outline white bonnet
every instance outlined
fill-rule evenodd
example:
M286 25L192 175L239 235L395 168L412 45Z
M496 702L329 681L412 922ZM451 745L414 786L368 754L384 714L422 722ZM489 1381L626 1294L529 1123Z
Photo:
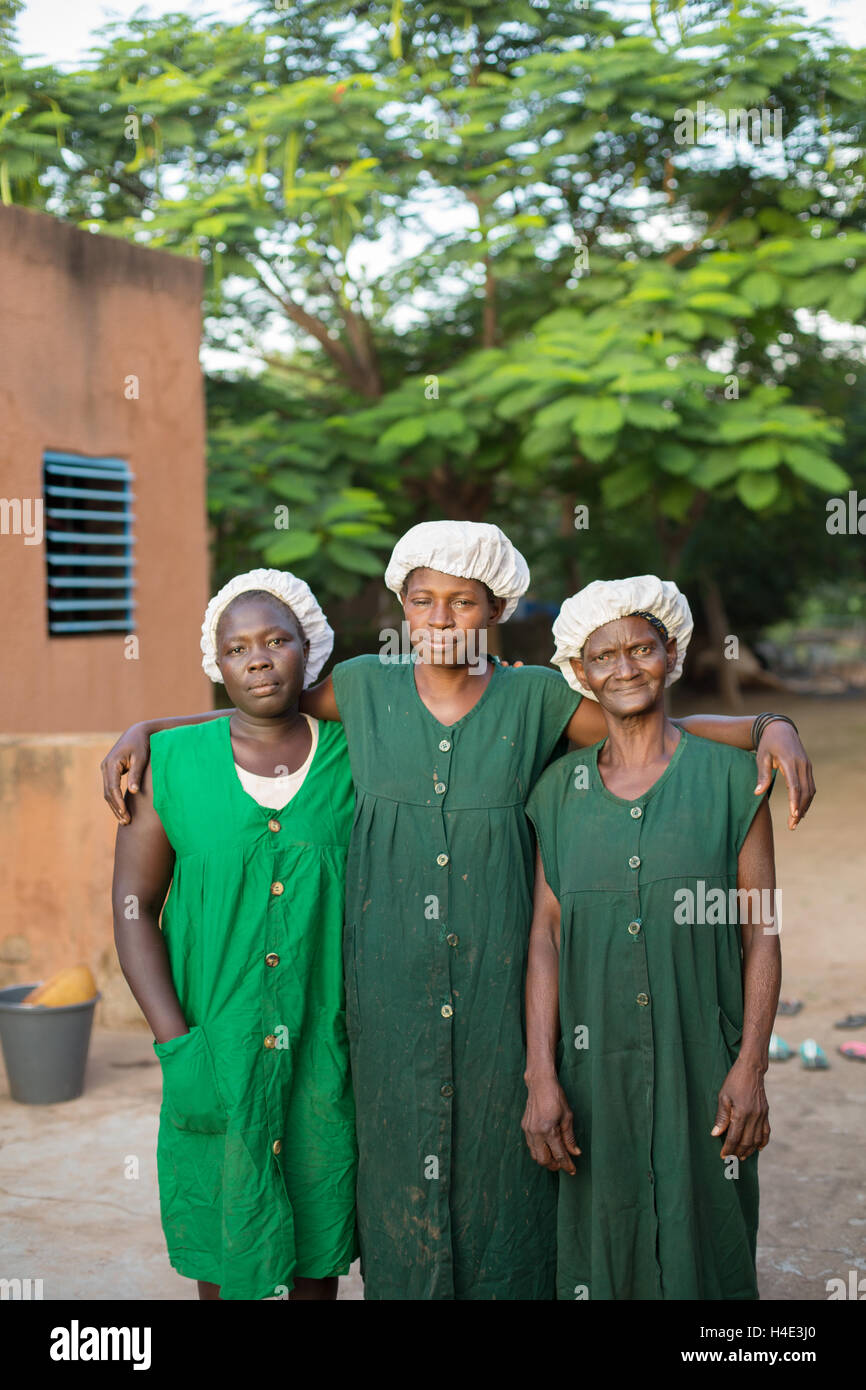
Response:
M232 600L245 592L262 590L285 602L297 617L310 644L305 670L304 689L313 683L330 655L334 645L334 633L307 583L289 572L262 568L236 576L225 584L208 604L202 626L201 644L203 669L213 682L223 683L223 679L216 661L216 632L219 619L225 609Z
M665 681L668 687L681 676L686 651L693 631L693 619L687 600L672 581L663 581L652 575L642 575L619 580L592 582L563 603L552 629L556 647L551 663L558 665L570 686L588 698L597 699L587 687L579 682L570 664L570 657L580 657L585 641L594 630L614 620L636 614L652 614L664 624L669 637L677 641L677 662Z
M526 561L504 533L494 524L466 521L442 520L417 524L404 534L395 546L385 573L385 586L398 595L408 574L417 567L431 568L456 577L475 580L486 585L496 597L506 599L506 604L500 621L504 622L512 615L520 597L528 588L530 576Z

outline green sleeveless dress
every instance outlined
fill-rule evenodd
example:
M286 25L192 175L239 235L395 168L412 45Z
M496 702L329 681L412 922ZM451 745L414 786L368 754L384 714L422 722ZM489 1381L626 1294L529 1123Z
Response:
M452 726L437 722L416 691L413 664L363 656L335 666L332 681L348 741L357 801L347 874L346 989L359 1141L358 1218L367 1300L551 1300L555 1284L555 1177L532 1162L520 1127L525 1103L524 983L532 904L534 846L523 803L552 754L564 750L563 730L581 701L558 672L540 667L503 667L498 662L477 705Z
M346 857L352 817L353 790L343 731L338 724L321 722L317 749L304 782L288 806L270 812L244 791L235 771L228 717L159 733L150 740L154 804L176 855L173 878L161 920L172 976L190 1033L153 1046L162 1066L163 1092L157 1155L161 1214L171 1265L184 1276L220 1284L223 1299L263 1299L289 1291L295 1275L314 1278L346 1273L356 1253L354 1207L357 1154L349 1066L341 953Z
M743 1021L742 959L736 897L738 855L758 808L755 755L682 733L664 774L641 796L630 802L606 790L596 763L603 743L563 756L542 775L526 807L535 826L548 885L561 903L559 1079L574 1112L575 1138L583 1153L575 1159L576 1175L559 1174L557 1298L564 1300L748 1300L757 1298L755 1255L758 1218L758 1153L741 1162L721 1160L722 1137L711 1137L720 1086L739 1053Z

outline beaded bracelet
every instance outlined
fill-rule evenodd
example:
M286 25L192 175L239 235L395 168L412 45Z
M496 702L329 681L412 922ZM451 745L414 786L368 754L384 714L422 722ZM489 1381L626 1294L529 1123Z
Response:
M770 712L764 712L756 717L752 726L751 737L753 750L757 750L761 738L767 726L771 723L777 721L787 722L794 728L795 732L799 734L796 724L789 716Z

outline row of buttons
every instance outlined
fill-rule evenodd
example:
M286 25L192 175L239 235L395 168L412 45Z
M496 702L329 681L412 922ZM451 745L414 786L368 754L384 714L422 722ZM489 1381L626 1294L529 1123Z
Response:
M641 858L637 855L633 855L628 859L629 867L633 870L637 870L641 864ZM639 819L643 813L641 806L633 806L630 811L630 814L633 819ZM630 932L635 924L632 924L628 927Z
M280 958L278 954L271 952L266 955L265 962L268 967L273 968L279 964ZM276 880L271 886L270 891L273 896L280 896L284 891L284 884ZM264 1040L264 1047L270 1050L276 1047L276 1035L268 1035ZM281 830L281 823L273 818L268 821L268 829L275 834ZM282 1141L278 1139L273 1142L272 1151L275 1156L280 1155L282 1148Z
M640 919L636 919L628 924L628 932L635 937L640 933L642 924ZM643 1007L649 1005L649 996L644 992L640 992L636 997L637 1004ZM638 869L641 864L640 856L634 855L629 858L629 867L634 870ZM633 806L630 811L631 817L636 820L642 817L643 811L640 806Z
M444 795L447 789L446 783L439 781L434 784L434 792L439 795ZM439 749L443 752L447 752L451 750L451 742L447 739L442 739L439 743ZM439 862L441 863L441 857Z
M443 1098L451 1098L454 1093L454 1086L447 1082L439 1090ZM449 1004L443 1004L440 1011L442 1017L446 1019L453 1017L453 1007ZM442 852L437 857L437 866L444 867L449 864L450 858L447 853ZM438 780L434 785L434 790L437 795L444 795L447 789L446 783ZM450 740L443 738L439 743L439 750L443 752L449 752L452 746ZM455 933L449 933L446 937L447 943L452 947L457 947L459 939Z

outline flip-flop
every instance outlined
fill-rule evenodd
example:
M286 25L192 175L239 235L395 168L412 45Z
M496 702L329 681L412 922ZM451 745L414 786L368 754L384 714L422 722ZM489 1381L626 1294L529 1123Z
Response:
M798 1014L803 1007L803 1002L799 1000L780 1000L777 1009L777 1015L788 1016L792 1016Z
M859 1041L852 1041L838 1046L837 1051L842 1055L850 1059L862 1062L866 1062L866 1043Z
M814 1069L819 1070L828 1069L830 1064L823 1049L817 1043L814 1039L807 1039L798 1047L803 1067L807 1069Z
M849 1014L845 1018L834 1023L834 1027L838 1029L854 1029L866 1027L866 1013L860 1013L858 1014Z
M792 1055L792 1051L789 1045L780 1037L774 1033L770 1037L768 1056L770 1061L784 1061L789 1059Z

